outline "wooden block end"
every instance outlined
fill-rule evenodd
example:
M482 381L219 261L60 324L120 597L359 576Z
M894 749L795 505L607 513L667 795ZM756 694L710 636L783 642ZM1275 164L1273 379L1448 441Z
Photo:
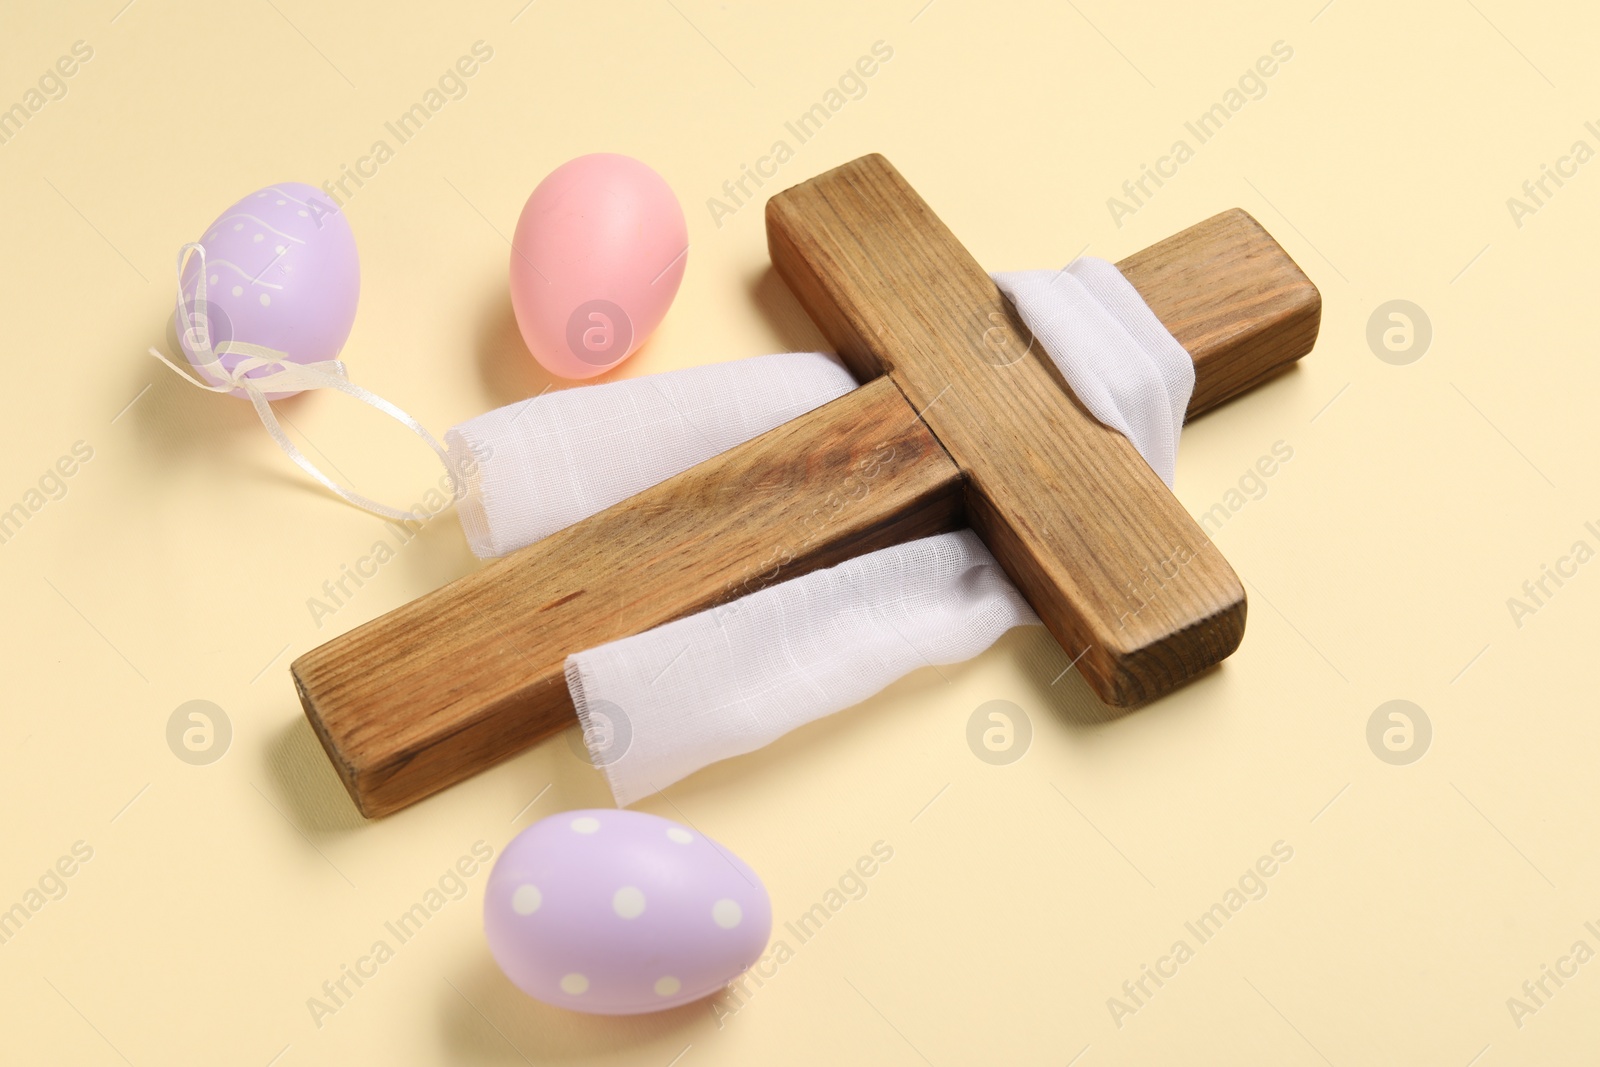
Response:
M1117 266L1195 362L1196 382L1187 415L1192 419L1280 373L1312 349L1320 329L1321 297L1317 287L1270 234L1247 211L1233 207L1119 261Z
M1168 694L1219 664L1240 647L1246 627L1247 601L1242 587L1237 587L1236 594L1210 614L1195 618L1185 626L1120 648L1114 639L1101 646L1101 656L1087 655L1079 665L1104 703L1117 708L1137 708Z
M305 715L327 756L359 812L366 818L374 818L378 814L368 810L358 783L358 771L346 757L342 748L330 735L328 725L317 704L308 690L305 679L307 658L312 653L307 653L295 659L290 665L290 672Z

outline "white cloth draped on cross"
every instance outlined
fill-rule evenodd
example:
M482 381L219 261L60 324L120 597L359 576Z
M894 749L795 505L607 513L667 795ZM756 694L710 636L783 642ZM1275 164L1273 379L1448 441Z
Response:
M957 662L979 654L1011 627L1039 621L977 535L964 530L897 545L760 590L733 602L567 657L565 676L595 763L604 770L617 803L625 807L716 761L754 750L798 726L858 703L919 666ZM486 413L447 432L455 470L471 471L459 511L471 548L482 557L506 555L856 388L855 380L832 357L818 353L783 353L550 393ZM1173 483L1178 441L1194 381L1193 362L1113 264L1081 257L1063 270L998 273L992 277L1091 415L1127 437L1168 485Z

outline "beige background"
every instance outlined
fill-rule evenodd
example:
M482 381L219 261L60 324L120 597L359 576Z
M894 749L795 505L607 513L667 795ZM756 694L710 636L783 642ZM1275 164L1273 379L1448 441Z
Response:
M1600 564L1586 565L1518 628L1506 601L1597 525L1593 259L1600 163L1583 169L1518 228L1505 202L1600 120L1592 7L1491 1L1188 4L723 2L364 4L102 2L7 6L0 41L0 106L10 106L79 39L95 54L0 152L1 508L18 501L79 440L95 455L0 551L5 698L0 713L1 907L10 907L79 840L94 854L0 951L5 1058L28 1063L1017 1063L1546 1064L1588 1062L1599 1045L1600 963L1587 963L1518 1027L1506 1002L1600 923L1593 659ZM360 821L305 725L285 669L293 655L476 566L452 518L437 521L319 630L305 601L372 543L380 523L318 490L277 452L244 403L184 387L142 353L166 331L175 249L239 196L274 181L337 178L478 39L495 58L347 204L365 267L360 317L344 354L355 377L437 430L546 386L511 325L505 240L536 181L572 155L610 149L646 159L683 200L692 239L687 279L664 326L621 376L821 343L767 263L759 204L715 226L705 203L881 39L895 54L766 192L871 150L887 153L986 266L1057 267L1080 250L1114 259L1233 204L1251 210L1322 287L1323 337L1300 368L1190 427L1179 462L1177 494L1198 515L1280 440L1295 454L1215 535L1252 595L1245 645L1221 669L1150 708L1107 722L1042 630L1016 631L974 662L915 674L864 705L683 782L644 808L687 819L744 856L767 880L779 922L799 916L878 840L895 858L754 994L633 1020L578 1017L527 1000L497 973L480 934L481 874L319 1029L306 1004L479 839L497 850L539 816L608 799L564 736L381 823ZM282 406L298 437L373 496L409 500L437 474L421 444L341 397L315 394ZM1106 203L1280 39L1294 58L1137 213L1116 227ZM1432 348L1410 366L1381 363L1365 341L1368 316L1389 299L1414 300L1433 322ZM1009 767L980 763L964 740L971 711L994 698L1016 702L1033 725L1031 749ZM223 706L235 735L219 763L190 767L167 748L168 715L192 698ZM1435 734L1420 762L1391 767L1367 747L1368 716L1396 697L1423 707ZM1294 855L1209 944L1184 930L1280 840ZM1183 937L1196 954L1120 1028L1106 1002Z

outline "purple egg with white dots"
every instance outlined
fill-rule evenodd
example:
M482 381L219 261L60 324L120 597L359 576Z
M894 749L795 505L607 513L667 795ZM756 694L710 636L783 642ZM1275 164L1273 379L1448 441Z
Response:
M665 818L626 809L573 810L544 819L521 832L497 859L485 892L485 926L491 953L513 983L534 998L560 1007L597 1014L633 1014L675 1007L715 993L753 964L766 946L771 930L771 904L763 883L746 863L706 836Z
M231 206L208 227L199 242L204 250L207 308L213 349L226 340L256 345L282 353L291 362L304 364L335 360L352 330L359 296L359 263L354 236L344 215L321 191L303 183L287 182L260 189ZM184 307L192 316L202 259L191 254L180 277ZM199 365L190 333L180 325L178 333L185 355L208 382L221 383ZM220 351L219 361L231 372L241 356ZM259 377L271 371L260 367L246 376ZM268 393L269 400L294 394Z

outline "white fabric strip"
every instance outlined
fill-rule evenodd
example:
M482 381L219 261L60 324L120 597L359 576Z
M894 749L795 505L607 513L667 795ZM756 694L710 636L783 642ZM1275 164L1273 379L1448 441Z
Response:
M540 539L852 390L857 385L847 370L830 354L798 352L751 358L548 393L489 412L451 429L444 437L453 470L466 472L466 492L457 509L470 546L479 557L501 556Z
M964 530L897 545L763 590L732 603L568 658L565 675L596 765L604 769L618 806L627 806L713 762L758 749L800 725L858 703L919 666L960 662L979 654L1011 627L1039 620L975 533Z
M1101 259L1079 258L1061 272L1035 271L994 274L992 279L1018 309L1019 316L1048 353L1085 407L1101 422L1127 436L1168 486L1173 486L1178 442L1194 382L1193 361L1115 266Z
M715 761L757 749L797 726L858 703L919 666L958 661L979 654L1010 627L1038 620L974 533L963 531L896 546L759 591L738 601L568 658L566 676L595 763L604 769L618 804L626 806ZM551 394L489 413L447 434L452 454L468 449L476 461L461 508L463 525L480 556L513 551L854 388L848 374L828 357L802 353L763 357ZM1033 271L993 276L1094 417L1125 434L1169 486L1173 479L1177 442L1193 385L1192 361L1112 264L1080 258L1063 271Z

